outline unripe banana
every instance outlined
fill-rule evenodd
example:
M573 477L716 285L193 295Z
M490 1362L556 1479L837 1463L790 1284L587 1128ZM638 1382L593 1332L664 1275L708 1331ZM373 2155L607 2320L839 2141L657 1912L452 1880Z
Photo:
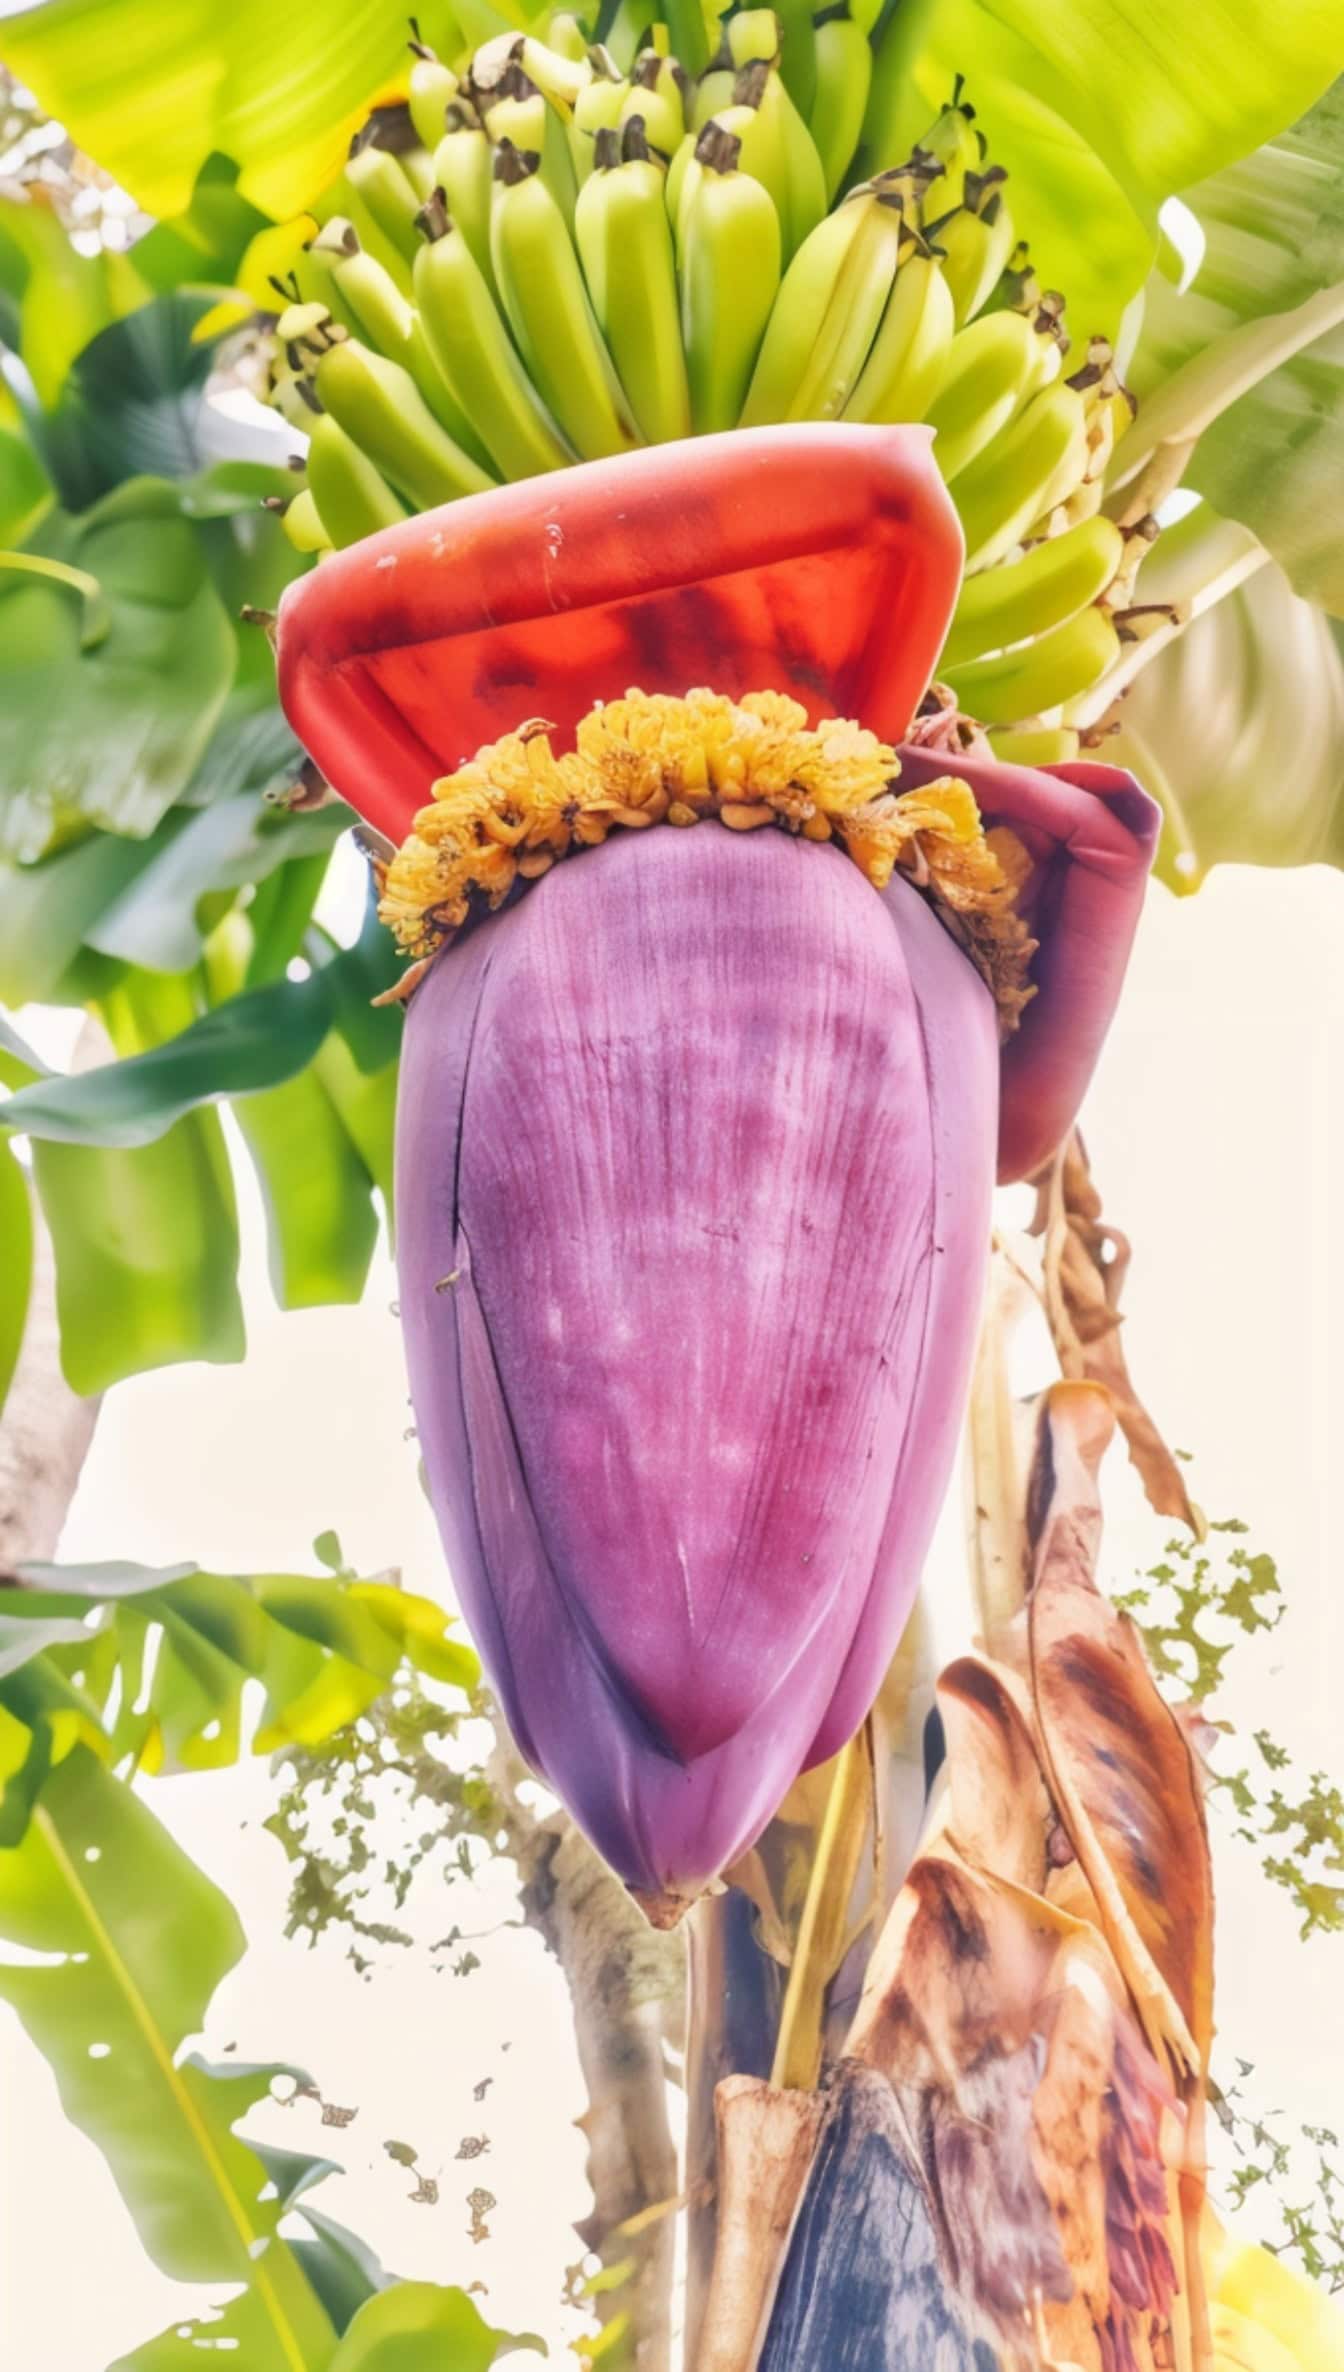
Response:
M328 539L337 548L343 548L378 530L399 523L406 515L402 505L375 465L328 413L311 420L306 468L308 481Z
M414 291L425 336L437 364L466 413L478 424L496 467L509 479L523 478L566 466L575 458L545 409L519 358L491 291L460 226L452 222L439 192L422 212L420 223L426 242L415 264Z
M855 197L825 217L799 248L784 275L765 334L741 419L742 426L781 422L793 416L792 407L847 260L864 221L864 204Z
M316 242L312 242L296 256L284 283L273 279L271 284L283 301L319 301L326 304L336 322L348 331L357 332L359 324L332 280L329 258L315 254Z
M546 44L554 55L574 63L583 64L589 61L590 35L582 19L570 11L554 11L547 21L546 32Z
M576 180L579 186L593 169L595 137L600 130L617 128L630 85L613 71L599 71L576 99L570 130L570 145Z
M1031 767L1041 767L1069 762L1078 757L1081 737L1075 728L1060 726L999 730L991 730L988 737L994 756L1003 763Z
M650 11L648 0L618 0L615 11L603 34L604 44L622 75L628 73L639 50L646 42L650 24Z
M1026 316L1013 312L994 312L972 322L954 336L948 351L945 371L925 417L936 430L934 456L946 483L951 484L1010 422L1020 407L1042 384L1048 368L1052 342L1039 336Z
M701 134L696 153L697 178L692 185L689 173L683 195L680 264L682 336L690 388L693 426L697 433L730 428L738 421L780 279L781 233L775 205L761 184L739 168L740 141L713 123Z
M983 165L985 142L974 126L975 110L961 99L962 78L958 76L951 100L916 144L916 154L937 166L937 175L930 181L927 193L927 220L943 218L964 202L967 177Z
M344 179L356 194L383 235L409 268L418 244L414 226L415 213L422 201L399 159L371 143L353 151L346 164Z
M784 418L826 420L840 418L861 374L889 302L904 233L901 209L868 190L850 199L841 214L853 210L859 224L835 275L827 302L807 346L800 351L801 370ZM778 313L788 287L787 277L774 310Z
M389 359L401 363L409 372L430 411L457 444L486 470L492 470L491 457L473 422L437 364L416 309L376 259L363 253L351 223L333 217L323 228L313 246L330 257L333 282L347 302L366 340Z
M1113 663L1121 648L1115 622L1106 611L1091 605L1067 621L1013 649L950 669L940 668L940 677L955 694L960 708L983 723L1005 725L1050 711L1090 690Z
M669 162L680 147L686 132L685 77L674 61L660 57L656 51L646 49L636 61L617 121L621 130L635 118L642 119L646 142Z
M1097 515L1028 550L1021 559L985 570L964 582L939 665L939 672L958 667L1067 621L1102 596L1112 584L1124 558L1125 538L1113 521Z
M529 35L523 39L518 55L521 66L532 81L562 114L570 113L580 92L593 77L593 66L588 54L588 47L577 19L569 18L568 23L575 28L579 44L577 51L569 52Z
M944 371L954 331L954 306L937 258L914 245L899 266L879 329L864 367L845 410L845 419L890 424L921 421Z
M680 438L691 434L690 399L682 344L674 247L664 200L664 172L628 126L622 160L618 133L610 130L597 135L597 165L579 193L575 221L575 241L596 316L639 428L650 443Z
M518 65L512 65L497 85L497 93L485 106L485 125L496 150L505 142L521 153L536 154L540 159L539 174L561 212L567 228L572 228L577 182L565 122Z
M490 221L493 178L493 155L488 134L478 120L462 109L450 110L448 127L433 155L436 186L443 191L449 215L462 234L493 295L495 289L490 249Z
M957 480L954 497L967 543L966 574L995 564L1026 536L1036 519L1084 476L1087 453L1087 421L1083 396L1067 383L1056 383L1033 396L1014 420Z
M287 304L276 319L275 335L286 352L293 368L302 368L302 357L290 353L291 348L307 349L311 344L315 352L325 350L327 345L337 342L331 313L326 301L319 299Z
M411 44L414 60L408 80L409 111L417 134L427 151L432 152L444 132L446 107L458 99L459 78L429 47L414 39Z
M863 124L871 78L872 52L866 35L852 15L847 0L840 0L840 5L817 18L815 36L815 90L808 118L809 129L821 160L828 204L833 202L854 157Z
M523 360L542 399L577 452L589 460L622 452L642 441L593 313L564 217L538 173L539 158L502 144L496 153L491 245L497 284Z
M687 206L706 169L698 152L705 133L716 130L736 141L737 170L752 171L744 161L748 143L753 141L757 132L756 108L743 104L734 104L718 112L700 131L688 133L669 169L666 198L679 260ZM750 177L760 179L759 174L753 171Z
M363 249L374 256L391 275L404 294L410 294L410 264L401 247L386 235L352 178L348 170L333 187L331 213L352 222Z
M773 8L740 9L729 17L724 27L724 41L733 69L740 70L759 61L774 65L781 55L782 29L779 17Z
M325 527L310 488L303 488L287 501L281 499L278 504L283 532L294 549L304 555L332 549L332 539Z
M483 491L496 482L449 437L429 411L406 369L373 353L351 338L319 357L314 374L319 400L394 486L416 508L426 510L470 492Z
M1001 168L991 167L984 174L967 173L963 205L931 229L932 242L942 250L943 269L953 296L958 326L974 316L995 289L1013 251L1015 234L1012 214L1000 185L1006 177Z
M743 69L735 89L737 97L750 105L756 92L757 122L755 131L743 141L743 168L756 172L776 196L786 263L827 211L827 197L823 165L810 132L789 95L778 68L758 62ZM759 169L753 160L753 141L760 161ZM778 159L777 165L765 161L772 156Z
M691 105L689 130L697 136L710 120L719 116L733 104L733 90L738 70L730 61L726 63L717 62L698 80ZM726 42L719 57L728 59Z

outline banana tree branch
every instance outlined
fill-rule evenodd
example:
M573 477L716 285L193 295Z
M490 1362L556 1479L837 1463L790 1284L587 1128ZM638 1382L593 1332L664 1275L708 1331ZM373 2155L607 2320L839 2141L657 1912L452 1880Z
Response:
M20 1354L0 1422L0 1586L11 1579L23 1563L45 1561L53 1557L96 1425L100 1401L78 1397L66 1383L60 1365L54 1263L50 1239L34 1199L34 1266L29 1307Z

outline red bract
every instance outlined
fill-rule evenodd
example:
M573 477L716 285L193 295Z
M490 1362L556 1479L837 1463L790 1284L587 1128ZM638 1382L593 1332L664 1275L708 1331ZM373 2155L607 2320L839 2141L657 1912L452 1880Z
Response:
M931 458L930 430L811 425L753 430L649 448L476 495L383 532L329 559L286 593L280 609L278 662L282 700L295 729L335 787L376 827L400 841L436 779L527 718L541 714L567 735L596 698L639 687L678 695L703 682L732 697L766 688L794 695L812 716L851 715L889 741L903 734L931 676L958 593L963 546L958 521Z
M1119 988L1155 834L1155 811L1126 775L1093 764L1036 772L905 748L903 785L951 773L970 781L987 824L1010 823L1035 861L1025 890L1040 990L1000 1062L993 1003L969 961L906 879L879 896L838 848L705 824L630 834L568 859L437 960L409 1007L397 1154L402 1313L423 1454L454 1578L518 1740L621 1874L646 1897L682 1902L753 1842L799 1770L843 1744L870 1706L908 1610L952 1455L977 1320L994 1173L1018 1177L1047 1155L1072 1120ZM279 620L281 684L290 717L328 778L371 820L400 838L439 774L537 712L565 733L594 702L626 691L781 690L899 741L926 690L957 590L961 537L920 431L826 427L756 431L639 453L457 503L336 556L287 594Z

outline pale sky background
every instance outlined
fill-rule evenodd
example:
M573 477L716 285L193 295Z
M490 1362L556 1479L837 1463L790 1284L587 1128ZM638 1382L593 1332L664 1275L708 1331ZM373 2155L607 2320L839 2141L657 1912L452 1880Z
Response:
M1344 1401L1344 1272L1335 1233L1344 1198L1344 880L1318 869L1277 876L1225 868L1190 902L1153 890L1121 1013L1083 1119L1109 1214L1136 1243L1127 1299L1130 1364L1168 1438L1193 1453L1192 1488L1212 1515L1238 1514L1278 1560L1291 1608L1280 1630L1239 1650L1220 1709L1247 1729L1266 1723L1302 1766L1344 1772L1337 1704L1344 1668L1339 1595L1338 1445ZM280 1940L287 1874L279 1846L260 1829L278 1784L257 1762L240 1772L150 1783L151 1804L241 1908L252 1949L215 2000L204 2048L303 2063L329 2098L360 2110L345 2132L322 2131L314 2105L266 2112L273 2137L344 2161L317 2203L358 2230L400 2274L488 2284L491 2319L565 2342L577 2326L558 2306L563 2267L580 2253L569 2223L585 2212L579 2087L561 1979L532 1934L506 1926L477 1948L484 1966L466 1979L435 1973L423 1954L385 1952L371 1984L359 1981L336 1942L316 1951ZM360 1309L281 1316L269 1305L255 1202L248 1201L250 1354L246 1369L177 1368L124 1385L107 1402L63 1545L67 1557L195 1561L226 1570L312 1569L311 1538L332 1525L361 1572L399 1564L410 1587L445 1595L450 1587L416 1479L390 1269L379 1270ZM62 2118L52 2078L0 2004L2 2372L96 2372L202 2300L151 2268L100 2157ZM1219 2022L1226 2050L1257 2062L1257 2102L1300 2119L1344 2120L1337 2022L1344 1938L1300 1944L1289 1900L1259 1877L1247 1849L1220 1843ZM411 1902L419 1933L498 1929L516 1914L505 1872L471 1892L425 1884ZM1108 1566L1123 1579L1160 1543L1121 1457L1108 1469ZM927 1574L949 1654L965 1640L956 1488ZM384 2155L385 2139L409 2140L441 2188L437 2207L408 2204L413 2179ZM498 2196L488 2243L471 2245L464 2197L480 2181ZM454 2162L460 2138L486 2129L492 2149L471 2165ZM482 2108L471 2089L484 2074L496 2078Z

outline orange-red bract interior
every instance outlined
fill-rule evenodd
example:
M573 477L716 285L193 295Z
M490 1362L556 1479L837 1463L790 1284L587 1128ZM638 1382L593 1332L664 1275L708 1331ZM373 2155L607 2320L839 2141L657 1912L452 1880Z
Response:
M959 590L963 548L959 522L932 461L927 428L802 424L723 434L583 465L467 498L394 527L328 559L285 593L279 618L279 688L291 724L329 781L369 822L399 841L435 782L487 743L532 717L545 717L566 738L593 702L638 687L677 694L702 683L731 696L766 688L794 694L815 720L849 715L893 742L904 736L932 673Z

